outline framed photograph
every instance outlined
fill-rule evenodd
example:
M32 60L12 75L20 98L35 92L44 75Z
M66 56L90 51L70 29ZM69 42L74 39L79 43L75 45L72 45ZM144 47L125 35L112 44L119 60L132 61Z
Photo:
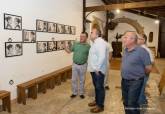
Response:
M65 41L57 41L57 50L64 50L65 48Z
M57 42L55 41L49 41L47 42L48 52L55 51L57 50Z
M71 49L72 46L74 42L71 41L73 40L68 40L66 41L65 42L65 48L70 49Z
M22 35L23 41L25 43L35 43L36 41L36 31L34 30L25 30L25 28L22 32L23 37Z
M59 34L65 33L65 29L63 24L57 24L57 33L61 33Z
M4 29L17 30L22 30L22 17L20 16L8 14L4 13Z
M47 23L48 25L47 21L40 20L36 20L36 31L41 32L47 32L48 30L48 28Z
M57 23L49 22L48 23L48 32L51 33L56 33L57 31Z
M70 29L70 34L75 35L76 33L76 27L75 26L71 26Z
M66 25L64 26L65 30L65 34L70 34L70 26L68 25Z
M36 45L37 51L37 53L42 53L47 52L47 41L37 41Z
M5 57L9 57L18 56L24 55L23 54L22 42L5 42Z

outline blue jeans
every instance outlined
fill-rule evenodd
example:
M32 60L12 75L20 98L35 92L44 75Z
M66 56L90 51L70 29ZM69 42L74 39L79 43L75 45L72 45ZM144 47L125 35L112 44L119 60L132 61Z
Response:
M102 108L104 108L105 93L104 85L104 81L105 75L103 73L99 72L99 74L94 73L96 72L91 72L91 74L94 86L95 90L95 97L96 105Z
M141 91L144 80L143 77L142 79L136 80L128 80L122 79L122 84L121 82L122 88L122 93L123 101L125 112L125 114L140 114L140 107L138 103L138 101Z
M138 103L139 101L139 105L146 104L147 102L147 100L145 94L145 89L149 76L145 76L144 79L143 85L141 91L141 92L139 99Z

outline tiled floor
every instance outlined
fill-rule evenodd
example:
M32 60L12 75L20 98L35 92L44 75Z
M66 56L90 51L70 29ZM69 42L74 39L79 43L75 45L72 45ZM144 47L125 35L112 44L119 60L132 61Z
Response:
M91 78L89 74L89 72L86 77L86 81L85 85L86 91L86 98L84 99L80 99L78 95L75 99L70 99L71 90L70 84L70 80L69 80L61 85L56 87L52 90L48 90L46 94L39 94L37 99L36 100L28 99L27 101L27 105L16 104L12 104L12 114L91 114L90 109L87 105L89 102L93 100L94 93L93 86L91 82ZM110 90L106 92L105 107L105 111L99 114L124 114L123 109L123 107L121 98L120 81L121 79L119 70L110 70L110 82L109 87L110 85ZM165 113L162 112L162 108L165 109L165 98L160 99L158 90L157 85L160 79L160 74L152 73L149 81L147 89L147 93L149 94L149 108L147 112L144 114L165 114ZM157 66L159 66L158 69L162 70L163 68L161 67L165 67L165 60L157 60ZM0 114L9 114L6 112L0 112ZM163 105L160 106L161 102Z

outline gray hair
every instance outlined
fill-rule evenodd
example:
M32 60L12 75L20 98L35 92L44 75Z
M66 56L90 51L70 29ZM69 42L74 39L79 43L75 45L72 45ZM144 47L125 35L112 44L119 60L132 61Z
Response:
M138 35L136 31L126 31L126 33L125 31L123 35L125 35L127 33L131 33L132 34L132 38L136 40L135 41L136 43L138 39Z

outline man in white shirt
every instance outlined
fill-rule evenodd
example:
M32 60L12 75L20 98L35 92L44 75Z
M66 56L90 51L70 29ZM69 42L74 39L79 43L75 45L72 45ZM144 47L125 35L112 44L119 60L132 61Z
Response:
M146 44L147 40L147 36L144 34L140 34L142 35L139 35L138 41L138 45L139 45L145 49L149 54L150 58L148 59L150 59L152 64L154 64L154 59L153 55L151 51L147 46ZM145 95L145 89L149 76L149 74L147 74L147 75L144 79L143 87L141 91L140 98L139 96L139 101L138 101L141 106L147 104L148 103Z
M93 83L95 90L95 101L92 102L87 105L91 107L94 106L96 106L90 110L93 113L98 113L104 111L104 104L105 96L104 81L105 75L107 68L107 59L106 52L107 46L105 41L100 37L98 36L102 33L100 31L95 28L93 28L91 34L91 40L93 43L89 51L88 62L88 70L91 74L93 82Z

